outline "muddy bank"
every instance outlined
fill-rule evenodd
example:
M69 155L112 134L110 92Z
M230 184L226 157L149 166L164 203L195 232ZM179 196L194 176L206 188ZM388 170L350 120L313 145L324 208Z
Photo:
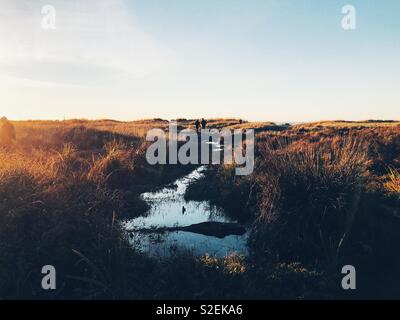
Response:
M223 238L230 235L242 235L246 233L246 229L242 225L238 223L209 222L204 222L202 223L194 224L187 226L151 228L144 228L135 230L136 232L149 233L160 233L167 232L180 231L196 233L208 236L213 236L219 238Z

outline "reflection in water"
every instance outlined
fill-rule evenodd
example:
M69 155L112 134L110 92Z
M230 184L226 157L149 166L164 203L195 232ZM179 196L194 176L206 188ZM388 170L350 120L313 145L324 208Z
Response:
M125 222L124 227L128 230L132 230L146 228L154 228L180 226L186 226L207 221L228 222L236 222L225 215L222 209L212 205L207 201L184 201L184 195L187 187L190 182L201 177L206 168L202 166L183 178L177 180L172 187L167 187L159 191L142 194L143 199L147 201L150 205L150 209L146 216L136 218ZM193 251L195 254L200 255L207 253L219 256L223 256L230 252L234 251L241 253L246 254L246 242L248 235L247 233L241 236L231 235L221 239L215 237L180 231L166 232L162 234L134 232L132 233L131 242L136 246L143 251L153 255L162 257L167 256L171 253L171 249L185 248ZM184 206L185 210L181 210Z

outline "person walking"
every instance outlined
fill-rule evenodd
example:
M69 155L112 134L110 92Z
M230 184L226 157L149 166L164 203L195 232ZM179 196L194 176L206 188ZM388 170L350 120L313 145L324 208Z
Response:
M199 132L200 126L200 121L197 119L194 124L195 124L196 132Z
M202 129L205 129L206 127L207 122L203 117L201 123Z

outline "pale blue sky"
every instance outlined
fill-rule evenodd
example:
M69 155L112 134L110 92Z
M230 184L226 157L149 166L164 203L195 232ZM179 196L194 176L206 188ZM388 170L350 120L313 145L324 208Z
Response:
M306 121L332 119L399 119L400 91L400 2L396 0L319 1L315 0L151 0L112 1L100 0L0 0L0 113L16 119L111 118L122 120L156 117L239 117L251 120ZM57 29L47 32L41 28L41 9L44 4L54 5L57 13ZM347 32L341 28L342 6L352 4L357 9L357 30Z

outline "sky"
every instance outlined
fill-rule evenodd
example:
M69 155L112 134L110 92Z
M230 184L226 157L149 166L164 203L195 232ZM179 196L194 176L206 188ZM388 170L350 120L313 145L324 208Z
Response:
M400 119L400 0L329 0L90 0L0 0L0 116L6 115L9 119L68 119L73 118L130 120L157 117L164 118L233 117L256 121L295 122L326 120ZM352 5L356 10L356 30L343 30L342 25L344 5ZM41 10L46 4L55 9L55 29L43 28L43 20L49 16Z

